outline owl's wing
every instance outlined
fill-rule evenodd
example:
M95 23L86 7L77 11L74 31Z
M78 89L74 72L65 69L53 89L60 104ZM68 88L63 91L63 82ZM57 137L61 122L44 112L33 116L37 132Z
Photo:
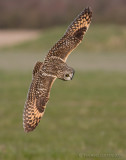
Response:
M39 67L37 67L42 65L42 63L38 61L34 68L33 72L33 76L32 83L31 83L27 97L27 99L25 103L23 117L23 123L24 131L27 132L34 130L40 121L40 120L44 113L46 106L47 103L49 99L50 91L52 85L55 79L55 78L50 76L44 75L41 72L40 74Z
M52 47L48 54L46 58L49 58L51 56L56 56L62 58L65 62L68 56L75 47L77 47L78 44L82 41L83 37L84 36L86 32L89 27L90 23L91 23L92 13L91 9L89 7L83 10L71 24L68 28L66 32L62 38Z
M43 62L38 61L37 63L36 61L36 63L33 70L33 79L38 72L39 72L41 66L42 67L43 66Z

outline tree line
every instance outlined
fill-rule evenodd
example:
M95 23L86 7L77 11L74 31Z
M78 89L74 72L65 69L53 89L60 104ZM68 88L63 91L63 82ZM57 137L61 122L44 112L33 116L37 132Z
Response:
M93 11L93 21L96 23L111 23L126 24L126 17L125 19L126 11L126 0L74 0L1 0L0 3L0 28L32 28L30 29L48 27L56 25L69 24L70 21L82 10L87 6L91 6Z

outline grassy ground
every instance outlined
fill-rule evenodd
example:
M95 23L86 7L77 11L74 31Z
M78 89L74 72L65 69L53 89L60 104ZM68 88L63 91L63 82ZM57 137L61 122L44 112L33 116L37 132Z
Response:
M102 25L98 26L91 26L83 42L74 52L69 59L68 62L76 71L74 79L68 82L57 80L54 84L51 92L51 96L44 116L41 121L41 122L34 132L28 134L24 133L22 125L22 119L23 109L29 85L30 85L32 68L37 60L43 60L44 56L52 45L58 40L65 31L66 27L54 28L50 30L42 31L37 39L9 47L0 48L0 128L0 160L38 160L42 159L51 160L82 160L121 160L124 158L118 158L118 155L126 158L126 131L125 127L126 115L126 64L125 65L126 57L126 30L125 26L116 26L112 25L106 26ZM119 154L113 158L110 156L112 154ZM87 157L94 153L94 157ZM110 154L105 158L103 154ZM98 154L102 154L100 158Z
M100 154L109 153L118 154L126 157L126 145L125 141L126 137L125 123L126 119L125 112L126 114L126 103L125 99L126 91L126 77L123 73L93 72L77 72L73 80L69 82L64 82L57 80L52 89L51 93L51 97L44 116L39 125L34 132L28 134L24 133L22 126L22 119L23 107L30 80L31 82L31 74L27 73L14 73L0 72L0 95L1 99L0 104L1 108L0 115L1 118L0 123L0 154L1 160L38 160L42 159L53 160L59 159L64 160L75 159L79 160L84 159L83 155L88 153ZM101 160L101 158L93 158L93 160Z

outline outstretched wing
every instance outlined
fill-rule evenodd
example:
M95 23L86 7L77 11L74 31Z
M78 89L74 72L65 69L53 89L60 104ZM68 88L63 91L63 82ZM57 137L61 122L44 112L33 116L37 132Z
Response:
M46 58L49 58L51 56L56 56L63 59L65 62L68 56L75 47L77 47L78 44L82 41L83 37L87 30L91 22L92 14L92 12L90 8L85 8L87 9L83 9L85 10L81 12L78 16L71 24L68 28L66 32L62 38L52 47L48 54Z
M41 68L42 63L38 61L34 68L33 73L33 77L31 85L28 93L26 102L25 103L23 117L23 125L25 132L28 132L34 130L40 121L40 120L44 113L46 106L47 103L49 99L50 91L52 85L55 79L54 77L48 76L44 74L44 76L39 69L39 65Z

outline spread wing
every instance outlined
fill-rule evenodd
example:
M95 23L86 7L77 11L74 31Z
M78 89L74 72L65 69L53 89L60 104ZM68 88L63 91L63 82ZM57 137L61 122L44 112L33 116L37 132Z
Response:
M52 85L55 79L55 78L50 76L44 75L39 71L39 67L43 66L42 65L42 62L37 62L34 68L33 72L33 76L32 83L31 83L27 97L27 99L25 103L23 117L23 125L25 132L28 132L34 130L40 121L40 120L44 113L46 106L47 103L49 99L50 91Z
M65 62L68 56L75 47L77 47L78 44L82 41L83 37L85 34L91 22L92 14L92 12L90 8L85 8L87 9L83 9L85 10L81 12L78 16L71 24L68 28L66 32L62 38L52 47L48 54L46 58L49 58L51 56L56 56L62 58Z

